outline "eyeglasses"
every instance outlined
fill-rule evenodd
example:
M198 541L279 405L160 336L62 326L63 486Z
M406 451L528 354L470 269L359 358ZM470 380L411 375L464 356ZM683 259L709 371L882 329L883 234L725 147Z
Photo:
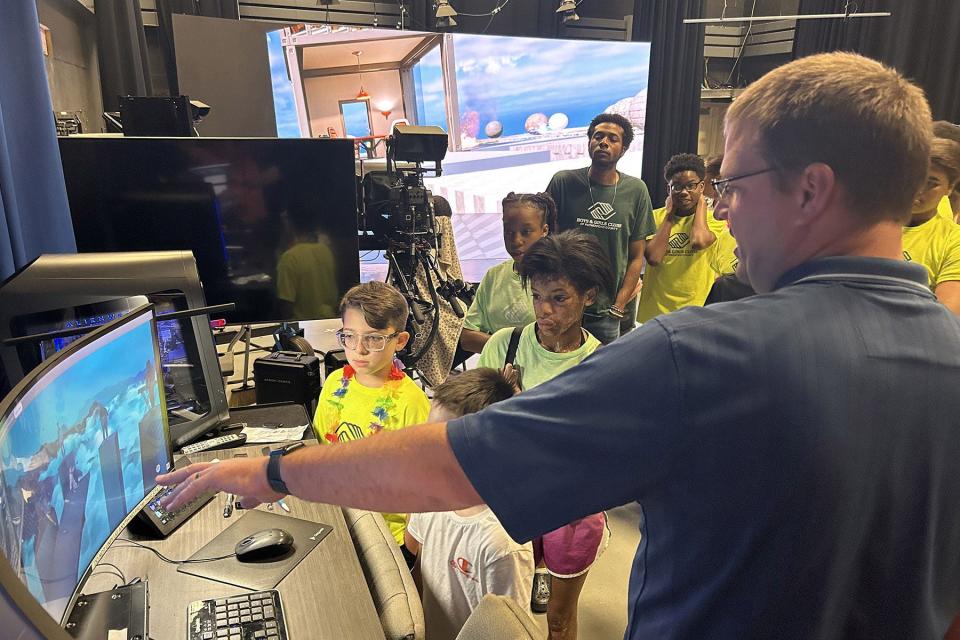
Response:
M401 332L395 332L389 335L375 334L366 334L361 336L355 333L338 330L335 334L340 345L351 350L356 350L361 341L364 348L370 352L380 352L384 350L388 341L398 336Z
M747 178L778 170L778 167L770 167L733 177L721 179L711 180L711 183L718 194L718 198L723 198L725 195L731 182Z
M667 183L671 193L691 192L698 188L699 186L703 184L703 180L693 182L683 185L671 183Z

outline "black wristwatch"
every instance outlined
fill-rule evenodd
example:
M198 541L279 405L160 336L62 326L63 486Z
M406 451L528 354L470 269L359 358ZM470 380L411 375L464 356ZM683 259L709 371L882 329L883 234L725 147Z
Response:
M298 442L282 448L271 451L269 455L269 459L266 471L267 479L270 486L273 491L286 495L290 493L289 489L283 480L280 473L280 459L288 453L304 446L303 442Z

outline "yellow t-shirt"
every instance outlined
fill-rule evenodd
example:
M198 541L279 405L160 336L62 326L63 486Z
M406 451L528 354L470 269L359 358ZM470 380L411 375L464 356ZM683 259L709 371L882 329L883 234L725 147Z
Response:
M936 215L926 222L917 226L903 228L903 255L905 260L922 264L927 270L931 289L935 289L939 283L949 281L960 281L960 226L952 220Z
M942 217L952 222L955 220L954 214L950 202L949 197L944 196L938 204L937 211L937 216Z
M671 312L690 305L702 305L717 275L711 264L713 245L705 250L694 251L691 246L691 232L694 215L679 219L672 229L666 254L659 265L646 267L638 306L637 321L642 323L662 314ZM726 229L726 225L708 213L707 220L708 227L718 238ZM654 222L659 227L666 215L665 207L653 211ZM652 235L647 237L648 242L652 239Z
M717 236L717 240L708 250L712 250L711 261L711 265L717 276L732 274L736 272L739 260L734 252L737 246L736 239L730 234L729 229L725 229L722 233Z
M336 317L340 293L337 288L334 257L330 249L324 242L303 243L296 244L281 255L277 268L277 298L293 303L294 319L322 319Z
M344 369L330 373L323 385L313 423L318 440L322 443L346 442L370 436L385 430L398 430L404 427L426 422L430 407L429 400L423 391L406 375L400 380L388 380L381 388L372 388L362 385L354 378L345 381L343 377ZM405 525L405 514L383 513L393 536L399 544L403 544Z

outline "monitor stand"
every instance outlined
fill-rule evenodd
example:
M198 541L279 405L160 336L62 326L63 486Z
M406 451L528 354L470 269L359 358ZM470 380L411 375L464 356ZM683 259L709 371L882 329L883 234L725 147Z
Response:
M148 636L148 590L146 580L129 585L120 586L110 591L78 596L65 625L66 632L78 640L102 640L106 638L123 637L129 640L146 640Z

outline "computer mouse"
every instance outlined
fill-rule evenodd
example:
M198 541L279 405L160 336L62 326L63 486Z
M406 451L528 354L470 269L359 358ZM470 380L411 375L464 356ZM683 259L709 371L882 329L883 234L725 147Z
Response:
M278 559L286 555L293 547L294 539L292 535L284 529L272 528L253 533L239 541L235 548L237 559L242 562L265 561L270 561Z

